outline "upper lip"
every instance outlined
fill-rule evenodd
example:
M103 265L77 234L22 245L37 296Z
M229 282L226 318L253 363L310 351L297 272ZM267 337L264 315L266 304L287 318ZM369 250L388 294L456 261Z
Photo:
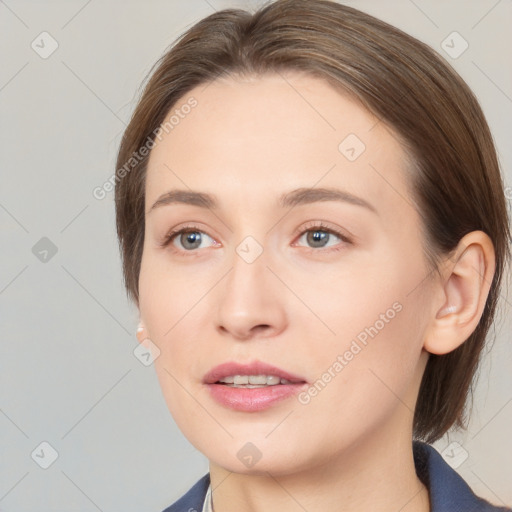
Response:
M231 361L216 366L206 373L202 381L207 384L212 384L228 376L241 375L274 375L292 382L292 383L305 382L307 381L303 378L285 371L275 366L259 361L255 361L248 364L243 364Z

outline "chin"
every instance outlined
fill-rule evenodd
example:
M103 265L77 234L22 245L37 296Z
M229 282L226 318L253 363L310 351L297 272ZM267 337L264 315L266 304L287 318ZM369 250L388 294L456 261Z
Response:
M255 442L235 439L231 439L222 446L218 444L201 442L201 446L196 446L212 463L232 472L245 475L266 476L270 474L274 476L281 476L293 474L308 468L315 462L302 450L297 449L298 444L291 441L287 444L281 441L274 443L267 439L262 438L261 443L256 436L244 439L253 439Z
M213 458L209 458L210 461L230 472L242 475L261 476L269 477L269 475L277 477L292 474L298 472L298 466L293 462L284 462L274 453L269 460L263 460L263 458L251 467L248 467L238 461L234 462L232 458L226 460L224 457L219 459Z

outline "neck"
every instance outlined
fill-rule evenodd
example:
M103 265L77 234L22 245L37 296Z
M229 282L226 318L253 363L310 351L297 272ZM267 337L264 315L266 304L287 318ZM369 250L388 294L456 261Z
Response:
M280 512L284 510L292 512L335 510L341 512L360 512L364 510L378 510L382 512L431 512L428 490L416 475L412 447L412 434L410 430L397 428L395 424L373 433L371 437L351 445L340 453L334 453L328 461L304 471L275 474L267 472L263 475L233 473L210 462L210 474L214 512Z

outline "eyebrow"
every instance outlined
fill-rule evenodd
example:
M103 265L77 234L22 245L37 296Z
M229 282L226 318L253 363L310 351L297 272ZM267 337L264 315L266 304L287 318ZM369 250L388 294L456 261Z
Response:
M376 208L364 199L343 190L332 188L300 188L281 195L278 200L278 206L284 208L326 201L334 201L343 202L366 208L378 215ZM156 209L171 204L186 204L214 210L219 210L219 203L215 195L189 190L172 190L161 195L151 207L148 211L147 214Z

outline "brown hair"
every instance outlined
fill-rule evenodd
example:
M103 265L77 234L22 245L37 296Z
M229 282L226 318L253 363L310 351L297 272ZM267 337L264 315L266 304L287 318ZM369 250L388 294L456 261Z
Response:
M510 256L510 234L504 189L491 133L476 98L461 77L431 48L400 30L361 11L327 0L278 0L262 7L254 14L236 8L219 11L201 20L184 33L150 70L151 75L123 137L118 154L115 193L117 231L123 263L124 281L128 295L138 304L138 283L144 238L145 175L148 157L133 159L148 140L153 142L160 126L175 103L196 86L226 75L252 75L290 70L302 71L325 80L351 94L397 133L412 162L411 182L414 198L424 222L425 253L432 269L436 271L439 258L453 250L464 235L474 230L483 230L494 243L496 268L482 318L472 335L460 347L445 355L430 355L421 385L414 415L414 437L429 442L437 440L453 425L465 428L466 416L465 406L487 333L493 321L505 264ZM133 160L132 168L127 172L126 162Z

